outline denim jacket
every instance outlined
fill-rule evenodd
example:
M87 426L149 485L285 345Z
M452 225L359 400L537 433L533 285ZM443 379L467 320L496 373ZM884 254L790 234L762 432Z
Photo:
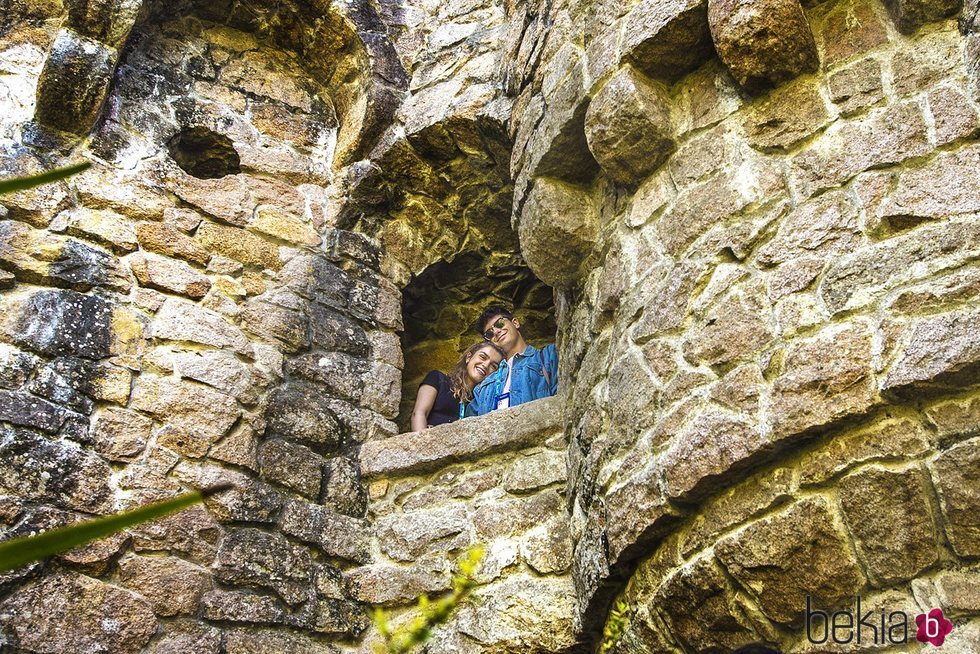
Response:
M529 344L523 353L517 354L514 360L510 389L510 406L516 406L533 400L552 396L557 393L557 377L558 359L555 344L545 346L541 351ZM498 396L501 392L507 377L507 361L503 360L498 370L474 388L474 398L466 408L465 416L485 415L496 408ZM542 365L547 369L550 380L546 380Z

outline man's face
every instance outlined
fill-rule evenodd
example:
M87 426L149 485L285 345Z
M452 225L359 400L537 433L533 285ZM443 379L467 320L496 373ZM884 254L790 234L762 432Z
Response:
M510 355L512 350L518 342L520 338L519 328L521 324L515 319L509 319L501 315L496 315L484 324L484 337L495 344Z

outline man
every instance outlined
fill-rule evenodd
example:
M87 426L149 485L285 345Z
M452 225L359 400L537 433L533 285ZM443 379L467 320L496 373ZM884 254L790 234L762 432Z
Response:
M503 361L495 372L474 388L474 398L465 411L467 415L483 415L491 411L517 405L556 394L558 360L555 346L551 344L540 350L526 343L520 330L520 323L506 307L495 305L484 310L473 326L487 341L492 342L505 352L507 359Z

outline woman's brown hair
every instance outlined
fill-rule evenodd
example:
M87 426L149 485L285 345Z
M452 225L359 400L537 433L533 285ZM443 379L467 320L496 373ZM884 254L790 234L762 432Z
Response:
M472 390L467 387L466 380L467 378L466 369L469 359L483 348L488 347L498 352L502 358L506 358L506 354L499 347L492 343L487 341L482 341L474 344L465 350L459 360L448 375L451 393L462 403L469 402L473 398Z

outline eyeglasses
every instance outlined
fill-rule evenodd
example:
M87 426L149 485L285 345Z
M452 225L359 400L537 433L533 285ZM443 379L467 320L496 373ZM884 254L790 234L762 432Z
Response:
M491 341L493 337L495 329L502 329L506 324L506 318L500 317L492 324L491 328L484 332L483 336L486 341Z

